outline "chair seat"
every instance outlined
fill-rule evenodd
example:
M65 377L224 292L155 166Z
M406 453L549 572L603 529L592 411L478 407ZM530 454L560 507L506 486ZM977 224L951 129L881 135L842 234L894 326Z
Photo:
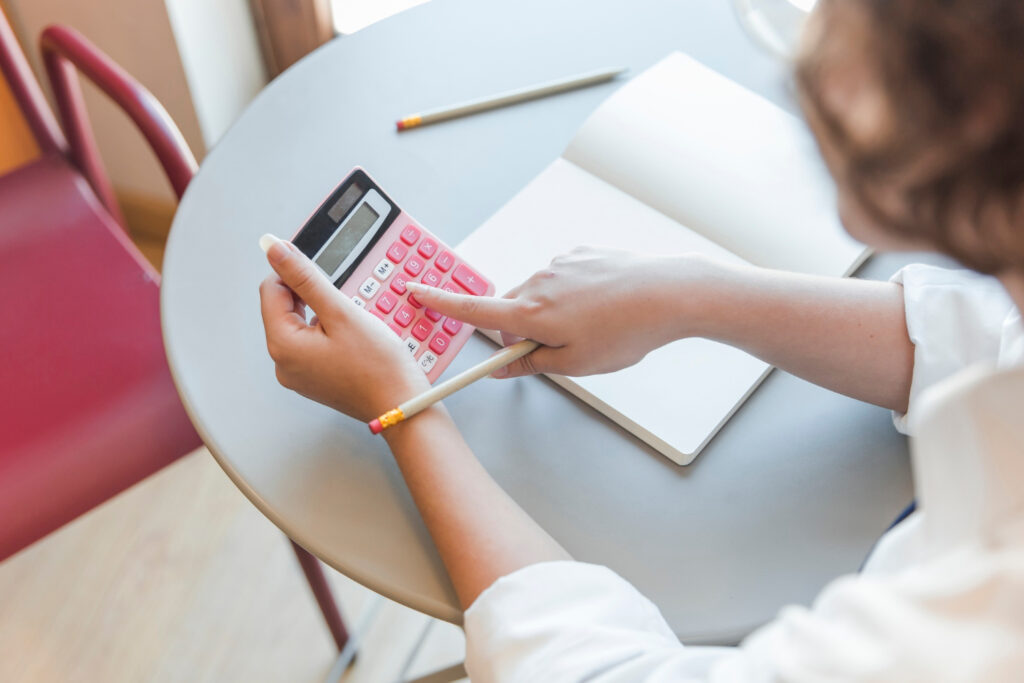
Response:
M0 330L0 521L0 560L201 445L173 387L163 348L159 316L159 278L96 199L83 177L60 157L46 157L0 178L0 292L3 320Z

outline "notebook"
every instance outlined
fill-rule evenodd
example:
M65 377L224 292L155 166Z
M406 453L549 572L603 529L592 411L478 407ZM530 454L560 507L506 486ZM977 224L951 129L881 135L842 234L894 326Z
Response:
M582 243L663 254L696 251L727 261L814 274L841 276L854 272L869 252L845 234L837 219L834 187L803 122L772 103L683 54L673 53L620 88L589 117L561 156L456 248L493 281L502 293L549 264L551 258ZM610 374L579 377L549 375L552 380L678 464L689 464L765 377L771 368L749 354L713 341L695 338L677 341L650 353L639 364Z

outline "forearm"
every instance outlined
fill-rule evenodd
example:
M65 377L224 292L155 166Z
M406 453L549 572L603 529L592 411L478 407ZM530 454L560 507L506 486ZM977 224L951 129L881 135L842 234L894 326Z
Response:
M447 413L441 406L435 406L411 419L388 429L384 434L414 500L442 558L463 608L467 608L482 591L503 575L538 562L571 559L567 552L542 529L498 486L471 451Z
M802 275L765 269L704 262L696 267L704 272L690 273L682 277L701 277L700 294L677 305L686 331L693 336L703 336L741 348L773 365L809 381L855 398L898 411L906 411L913 368L913 346L907 333L901 287L892 283Z

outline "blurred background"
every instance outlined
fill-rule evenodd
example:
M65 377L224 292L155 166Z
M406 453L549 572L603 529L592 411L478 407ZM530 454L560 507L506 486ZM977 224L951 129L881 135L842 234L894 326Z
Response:
M154 93L177 123L199 162L258 93L276 75L309 52L337 35L346 35L427 0L87 0L0 0L1 4L40 82L46 82L36 43L44 26L61 23L79 31ZM158 164L142 138L120 110L89 83L84 83L86 103L102 156L133 238L150 260L159 268L161 249L177 204ZM37 153L5 83L0 82L0 174L19 165Z

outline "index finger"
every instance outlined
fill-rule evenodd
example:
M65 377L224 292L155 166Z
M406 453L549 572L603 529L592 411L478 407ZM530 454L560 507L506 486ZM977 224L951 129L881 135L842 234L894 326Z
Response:
M518 305L514 299L459 294L438 288L410 282L406 285L419 302L445 315L474 326L486 329L508 332L515 334L524 334L521 328Z
M297 312L295 294L276 274L271 274L262 281L260 288L261 312L267 336L274 336L300 330L308 326L304 317Z

